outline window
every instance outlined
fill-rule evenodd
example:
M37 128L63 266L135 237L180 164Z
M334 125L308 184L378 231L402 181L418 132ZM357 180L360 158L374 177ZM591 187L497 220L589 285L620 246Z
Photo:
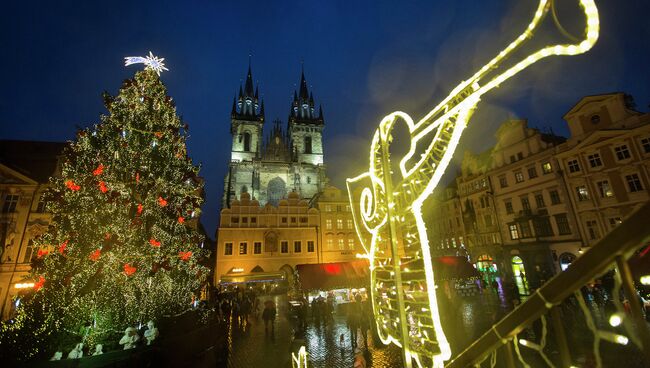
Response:
M245 242L240 242L239 247L239 253L240 255L244 255L247 254L247 243Z
M45 213L46 211L46 204L45 200L41 197L38 203L36 212L41 213Z
M250 220L251 224L256 224L257 222L257 218L255 217L251 217Z
M517 158L518 160L522 160L523 158L523 154L522 152L518 152L517 154Z
M254 254L261 254L262 247L262 243L260 242L254 242Z
M520 183L524 181L524 177L522 172L518 171L514 173L515 177L516 183Z
M509 226L509 230L510 236L512 240L516 240L519 239L519 234L518 229L516 224L510 224Z
M281 220L282 223L285 224L287 223L287 217L282 217Z
M630 175L625 176L628 186L630 192L638 192L643 190L643 188L639 177L638 174L634 174Z
M337 219L337 229L343 229L343 220L341 219Z
M15 212L19 197L18 195L6 194L5 199L2 210L3 213L10 213Z
M535 167L532 167L528 168L528 173L529 179L531 179L537 177L537 172Z
M281 241L281 253L288 253L288 241Z
M233 243L229 242L228 242L224 244L224 255L232 255L233 253Z
M630 153L627 145L623 144L625 145L617 146L614 150L618 161L619 160L625 160L631 158Z
M550 162L546 162L542 163L542 170L544 174L548 174L552 172L552 167Z
M243 134L244 148L243 150L247 152L251 151L251 134L247 132Z
M308 222L308 218L306 217L300 217L300 223L304 223L303 224Z
M307 252L313 252L315 251L314 242L315 241L308 241L307 244Z
M301 241L294 241L294 253L300 253L301 251Z
M506 201L505 204L506 213L508 214L512 214L514 213L513 206L511 201Z
M614 197L613 192L610 187L609 182L606 180L602 181L598 181L596 184L601 198L605 198Z
M304 139L304 153L307 154L311 154L312 152L312 139L310 136L306 136Z
M650 154L650 138L643 138L645 139L641 139L640 143L641 143L644 153L649 154Z
M588 191L586 186L577 186L576 189L577 197L579 201L585 201L589 199L589 196Z
M294 224L297 222L297 218L295 217L291 217L291 223Z
M237 216L233 216L231 220L232 223L235 224L239 224L239 217Z
M485 226L488 227L489 227L493 225L492 220L492 218L490 214L486 214L485 216L484 214L484 218Z
M544 200L543 194L540 193L535 195L535 199L537 207L538 208L542 208L546 207Z
M328 204L328 205L325 206L325 212L332 212L332 206Z
M342 210L342 209L341 205L337 205L336 207L336 211L339 212L343 211Z
M569 224L567 216L568 215L564 213L562 214L558 214L554 215L555 221L560 235L566 235L571 234L571 230Z
M348 247L351 251L352 250L355 248L355 242L354 238L349 238L348 241Z
M531 209L528 197L522 197L521 200L521 202L523 210L529 210Z
M523 221L519 223L519 226L521 238L528 238L532 237L532 231L530 225L531 224L527 221Z
M550 221L549 217L542 217L534 220L535 232L537 237L554 236Z
M343 250L345 245L344 243L344 239L340 238L338 240L338 246L340 250Z
M333 239L327 239L326 244L327 242L327 249L332 250L334 247L333 243Z
M590 240L595 240L599 238L600 238L599 229L598 231L597 222L594 220L589 220L587 221L586 222L587 230Z
M558 191L556 190L552 190L548 193L550 194L551 202L553 205L560 204L561 202L560 196Z
M503 188L504 188L508 186L507 181L506 175L502 175L499 177L500 187Z
M622 223L622 219L619 217L613 217L608 219L610 226L613 228L621 224Z
M326 219L326 228L327 230L331 230L332 228L332 220L330 219Z
M311 177L307 176L307 184L311 184Z
M242 223L243 223L247 224L248 222L248 217L243 217L242 219Z
M567 162L569 171L571 173L579 172L580 171L580 167L577 159L572 159L574 160L570 160Z
M349 229L353 229L354 227L353 220L351 219L347 219L347 228Z
M514 155L511 155L510 158L510 163L512 163L516 162L516 159Z
M591 167L594 168L602 166L602 161L599 154L598 153L594 153L596 154L588 155L588 160Z
M344 209L346 212L350 212L350 205L345 205Z
M599 123L601 119L599 115L597 114L593 114L590 119L592 124L597 124Z

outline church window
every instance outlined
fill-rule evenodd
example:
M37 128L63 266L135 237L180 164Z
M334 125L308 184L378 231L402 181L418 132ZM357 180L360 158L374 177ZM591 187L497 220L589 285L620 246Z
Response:
M248 152L251 151L251 134L247 132L245 132L243 136L244 146L244 151Z
M327 239L327 246L328 250L332 250L333 248L333 239Z
M306 136L304 139L304 145L305 143L304 149L304 153L309 154L313 153L312 152L312 139L310 136Z

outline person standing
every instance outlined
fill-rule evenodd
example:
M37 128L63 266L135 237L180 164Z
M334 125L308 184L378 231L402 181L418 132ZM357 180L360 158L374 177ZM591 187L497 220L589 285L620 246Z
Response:
M272 301L268 301L265 303L265 307L263 312L262 315L265 325L265 333L269 333L268 332L269 323L271 326L271 333L274 334L274 321L276 317L276 313L277 313L274 303Z

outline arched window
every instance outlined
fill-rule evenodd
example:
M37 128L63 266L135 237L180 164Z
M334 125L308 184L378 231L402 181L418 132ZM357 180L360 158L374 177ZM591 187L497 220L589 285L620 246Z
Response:
M311 154L312 152L312 139L310 136L306 136L304 139L304 153L307 154Z
M248 152L251 151L251 134L247 132L245 132L243 136L244 144L244 151Z
M269 181L267 189L267 194L268 202L274 206L278 206L280 199L284 198L286 194L286 184L281 178L277 177Z

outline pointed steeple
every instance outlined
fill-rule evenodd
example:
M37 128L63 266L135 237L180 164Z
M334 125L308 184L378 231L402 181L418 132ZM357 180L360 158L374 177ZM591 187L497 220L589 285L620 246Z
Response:
M322 123L316 115L315 108L315 103L313 93L309 91L304 72L304 63L301 68L300 85L298 91L294 90L294 97L291 106L290 115L290 120L299 120L305 122L309 122L318 124Z
M235 98L234 96L232 105L231 116L235 117L234 116L236 115L237 111L236 100L236 96Z
M252 75L251 66L249 62L249 66L246 80L245 84L245 88L244 90L246 97L254 97L254 89Z
M300 93L299 95L301 99L306 100L310 97L309 96L307 85L304 74L304 67L303 70L301 73L300 89Z
M254 86L252 74L251 57L249 54L249 62L247 74L243 86L240 83L239 94L237 100L235 111L233 114L245 120L250 120L250 118L263 121L263 111L260 115L258 100L259 102L259 84Z
M323 120L323 112L322 105L319 105L319 119L322 120Z

